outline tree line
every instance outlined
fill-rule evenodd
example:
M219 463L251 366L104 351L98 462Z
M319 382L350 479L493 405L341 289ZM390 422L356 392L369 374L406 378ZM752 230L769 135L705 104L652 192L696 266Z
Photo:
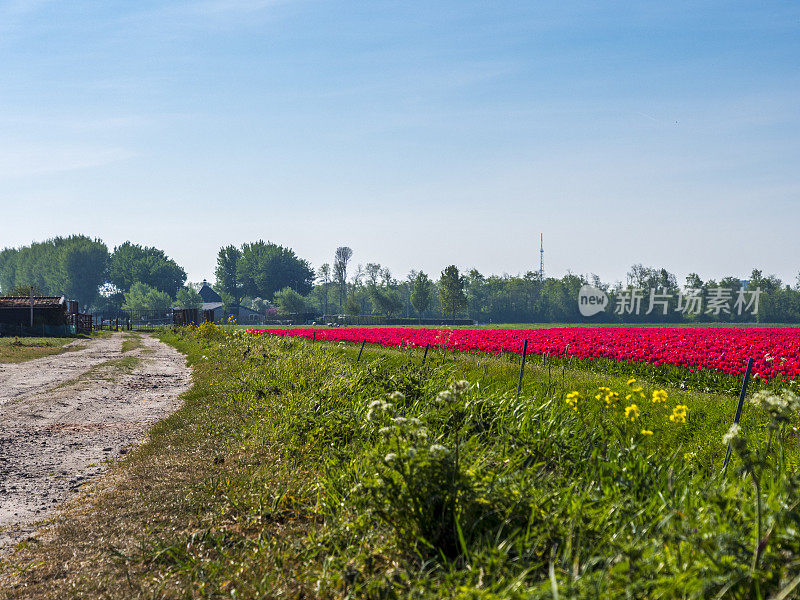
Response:
M218 249L214 286L229 313L241 305L265 314L294 314L316 319L341 315L366 315L415 318L467 318L483 323L566 322L570 323L705 322L751 322L800 323L800 276L793 286L753 268L746 283L750 304L747 311L734 310L736 293L742 298L743 282L733 275L705 281L692 272L681 285L668 269L633 265L622 282L606 283L594 275L567 274L561 277L542 277L534 270L521 275L484 275L474 268L462 272L453 264L434 276L414 269L400 279L378 262L353 263L354 251L345 245L335 249L331 261L313 269L310 262L297 256L291 248L261 240L236 246L230 245ZM103 241L78 234L0 251L0 292L4 295L62 295L77 300L84 311L112 313L121 310L167 310L170 306L197 307L202 303L197 284L187 284L186 271L160 249L128 241L110 250ZM588 318L580 313L578 301L580 290L587 284L606 295L608 308ZM722 290L731 296L727 310L685 310L690 302L703 298L709 307ZM759 290L757 314L752 314L753 290ZM658 299L657 310L653 309L653 292Z
M187 276L185 270L158 248L139 245L128 241L110 251L102 240L80 235L57 237L18 248L6 248L0 251L0 294L15 296L26 295L63 296L77 301L83 311L111 313L122 310L166 310L171 306L182 302L196 305L199 299L196 289L185 286Z

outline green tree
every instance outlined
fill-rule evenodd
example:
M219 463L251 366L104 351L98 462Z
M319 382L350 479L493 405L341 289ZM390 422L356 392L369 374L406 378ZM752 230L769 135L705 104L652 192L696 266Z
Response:
M199 294L192 286L185 286L178 290L176 297L176 306L180 308L200 308L203 303L202 297Z
M403 310L403 303L396 291L386 286L376 286L370 285L367 289L371 303L381 313L385 314L387 317L398 314Z
M344 310L347 315L358 315L363 313L362 308L360 300L359 295L364 293L362 289L362 291L358 293L354 293L349 295L345 304Z
M328 287L331 280L331 269L329 263L325 263L320 266L317 272L317 279L321 282L322 290L322 314L328 314L328 304L329 298Z
M333 269L334 275L334 280L337 284L339 295L339 302L340 310L342 310L347 294L347 265L352 257L353 251L348 247L338 247L335 252Z
M18 285L9 290L8 296L15 297L27 297L31 296L31 295L35 297L43 295L42 291L35 285Z
M81 306L85 307L97 300L99 287L106 282L109 256L107 247L102 241L79 235L65 237L58 237L35 243L18 249L5 249L0 255L0 287L6 292L17 286L35 286L42 294L54 296L65 296L69 299L77 300Z
M442 312L445 314L450 314L452 319L455 320L455 314L467 307L467 299L464 292L465 278L459 274L458 268L454 265L449 265L441 274L439 285L439 298Z
M689 273L686 278L685 283L685 287L688 289L702 289L704 284L702 280L697 273Z
M163 251L154 247L144 247L127 241L120 246L116 247L110 258L109 275L110 282L120 290L124 292L129 291L134 283L139 282L172 296L183 286L186 280L186 273L177 263L165 255Z
M260 240L256 242L244 244L241 249L241 255L238 261L237 275L241 285L242 292L246 295L272 300L277 292L286 287L292 287L300 296L311 292L314 272L307 261L298 257L292 250L273 243Z
M170 308L172 301L168 294L144 283L140 282L134 282L131 286L130 290L124 294L125 300L122 308L126 311L131 312L154 311L164 312Z
M107 281L110 256L107 246L101 240L93 240L84 236L74 236L69 238L60 253L60 261L64 280L63 293L67 298L77 300L82 307L86 308L97 300L100 287Z
M285 287L274 294L274 298L279 310L283 314L303 314L307 308L307 304L304 298L291 287Z
M239 277L239 262L241 258L241 251L233 245L228 245L219 250L217 258L217 264L215 270L216 283L215 287L220 294L227 293L233 300L233 304L239 304L242 296L242 284Z
M5 248L0 253L0 294L5 295L9 295L11 290L16 284L16 268L19 251L14 248Z
M418 272L412 283L411 299L411 303L421 319L423 312L429 308L432 297L432 283L427 275L423 272Z

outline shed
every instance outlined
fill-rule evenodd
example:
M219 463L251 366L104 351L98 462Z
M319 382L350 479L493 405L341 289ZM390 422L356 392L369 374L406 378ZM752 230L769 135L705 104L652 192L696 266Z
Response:
M40 327L42 332L49 334L63 334L68 328L67 302L64 297L36 297L0 297L0 334L29 334L38 333ZM29 332L31 321L31 305L33 305L33 321L34 329Z

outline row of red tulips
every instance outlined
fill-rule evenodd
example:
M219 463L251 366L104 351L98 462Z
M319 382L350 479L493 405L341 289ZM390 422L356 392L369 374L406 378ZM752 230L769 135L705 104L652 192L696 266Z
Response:
M800 328L722 328L570 327L541 329L485 329L340 328L320 329L305 328L248 330L252 333L294 336L327 341L365 342L390 347L439 347L451 350L493 353L521 353L524 340L528 339L528 352L534 354L567 355L583 358L606 358L618 361L634 361L660 365L671 365L695 369L706 368L736 375L744 372L748 358L754 358L754 372L759 378L770 379L779 374L792 378L800 375Z

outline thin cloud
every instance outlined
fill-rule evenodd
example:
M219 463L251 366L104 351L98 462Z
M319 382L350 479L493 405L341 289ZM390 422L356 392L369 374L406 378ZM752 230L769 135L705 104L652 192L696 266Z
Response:
M135 156L134 152L122 147L63 146L49 145L15 146L8 148L0 148L0 180L36 176L95 168L126 160Z

